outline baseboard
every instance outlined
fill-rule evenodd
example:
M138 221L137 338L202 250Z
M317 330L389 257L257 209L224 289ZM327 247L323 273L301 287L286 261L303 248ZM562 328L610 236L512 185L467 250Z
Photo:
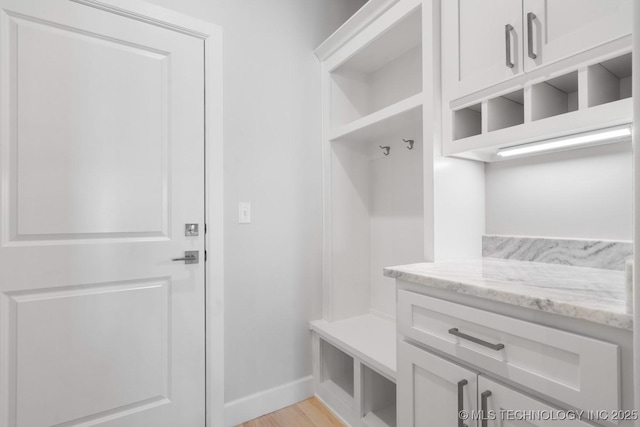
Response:
M225 427L232 427L299 402L313 396L314 392L313 377L310 376L258 393L230 402L225 404Z

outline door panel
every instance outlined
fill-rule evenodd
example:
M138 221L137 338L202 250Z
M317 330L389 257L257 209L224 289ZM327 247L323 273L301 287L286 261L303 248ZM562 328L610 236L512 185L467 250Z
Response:
M529 12L534 13L536 17L532 22L533 50L537 57L533 59L525 52L525 61L526 71L531 70L541 65L556 61L630 34L632 29L632 0L525 0L524 5L525 20ZM524 46L528 49L528 37ZM529 32L525 31L525 38Z
M459 0L443 2L443 59L445 66L445 79L450 80L446 86L456 90L449 98L455 98L495 84L519 74L523 71L522 56L522 3L517 0L502 0L487 2L472 0ZM508 33L511 46L510 56L514 66L510 69L506 64L507 57L505 25L510 25L514 28Z
M458 414L460 410L471 412L476 410L477 386L477 374L419 348L401 341L398 345L398 425L405 427L431 427L454 426L458 425ZM466 383L462 388L462 406L458 408L458 383L466 379ZM467 425L475 427L475 420L471 419L464 421Z
M132 405L139 407L166 401L169 395L170 362L167 339L169 335L169 281L165 278L118 284L82 286L72 289L66 288L35 292L19 292L10 294L9 328L15 331L12 346L15 350L11 370L20 373L16 379L17 411L21 425L50 426ZM108 384L100 380L101 372L108 369Z
M16 205L9 204L11 223L15 226L10 240L82 238L94 234L103 237L124 233L152 233L158 236L167 235L167 173L168 77L168 55L125 44L121 41L107 40L94 34L84 34L69 28L58 28L50 24L13 18L12 32L17 43L11 44L9 55L15 57L17 70L9 84L16 87L17 119L16 139L12 141L16 156L11 165L15 172L10 182ZM127 64L127 74L120 71L122 64ZM121 105L120 100L127 100L127 105ZM140 165L145 165L143 174Z
M0 0L0 291L0 376L10 381L0 381L0 425L11 427L63 425L154 426L204 426L204 236L184 237L184 223L204 224L204 41L182 33L66 0ZM200 250L201 264L187 265L170 259L183 256L185 250Z

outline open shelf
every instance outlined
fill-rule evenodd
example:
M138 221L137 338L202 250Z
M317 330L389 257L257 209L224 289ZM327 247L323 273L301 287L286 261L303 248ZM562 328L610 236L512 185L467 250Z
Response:
M368 314L334 322L328 322L321 320L311 322L311 328L325 341L343 349L348 353L356 357L390 379L395 380L396 374L396 323L375 315Z
M538 120L578 110L578 72L575 71L564 75L533 85L532 90L532 120Z
M398 21L386 31L366 45L340 65L330 72L331 129L335 129L348 124L422 92L421 11L419 7Z
M628 98L632 95L631 77L632 71L632 57L630 53L593 65L588 68L588 105L591 107Z
M422 120L422 110L423 98L421 93L384 108L374 113L334 130L330 136L329 140L333 142L342 141L352 141L361 142L367 140L377 139L394 134L402 133L403 130Z
M320 348L321 374L320 381L323 386L329 388L332 393L341 396L341 400L348 402L352 401L354 397L354 359L350 356L324 340L320 340Z
M457 110L453 112L453 140L463 139L471 136L480 135L482 132L482 113L481 104L478 104Z
M518 90L489 100L487 116L488 122L488 130L489 132L514 126L519 125L524 123L524 90Z
M362 369L363 393L363 404L362 408L363 416L362 422L369 427L396 427L396 384L368 367L364 365Z

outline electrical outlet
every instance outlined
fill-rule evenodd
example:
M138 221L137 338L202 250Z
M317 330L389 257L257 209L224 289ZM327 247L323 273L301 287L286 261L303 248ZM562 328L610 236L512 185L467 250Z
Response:
M243 224L247 224L251 223L251 204L248 202L240 202L239 205L238 219L238 223Z

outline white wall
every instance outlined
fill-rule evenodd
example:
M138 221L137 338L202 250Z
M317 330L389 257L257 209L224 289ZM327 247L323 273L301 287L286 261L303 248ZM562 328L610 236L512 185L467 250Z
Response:
M267 1L233 0L149 0L153 3L223 26L224 36L225 263L225 401L231 402L311 375L311 350L307 320L321 318L322 228L321 102L320 66L312 50L363 4L365 0L273 0ZM237 206L239 201L252 202L252 225L237 225Z
M384 277L382 273L384 267L424 261L423 177L422 158L423 154L422 127L418 126L414 129L408 129L399 137L381 140L372 144L375 154L370 163L369 180L371 184L370 227L370 307L372 312L395 318L396 288L394 279ZM391 149L389 156L383 156L377 145L390 145ZM415 143L413 150L406 149L407 144L400 139L414 139Z
M486 234L625 240L633 240L632 235L632 156L631 145L627 142L609 145L569 151L502 162L486 164Z

